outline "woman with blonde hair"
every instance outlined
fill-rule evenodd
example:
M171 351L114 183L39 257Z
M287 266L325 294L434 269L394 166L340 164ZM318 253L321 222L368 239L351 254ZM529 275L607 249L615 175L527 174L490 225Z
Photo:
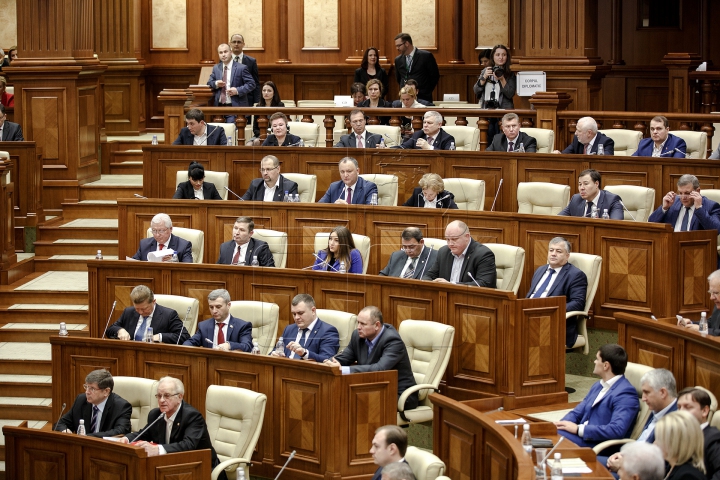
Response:
M706 479L703 454L704 448L704 437L698 421L689 413L685 411L676 411L663 416L657 423L654 430L655 436L655 443L662 451L664 457L670 468L664 480L702 480Z
M355 273L362 274L363 270L362 257L358 249L356 249L352 235L348 228L343 226L338 226L333 229L328 238L328 248L318 251L313 269L323 271L340 272L343 263L347 273Z
M457 205L454 201L454 194L444 189L444 183L440 175L432 173L427 173L419 180L419 187L416 187L410 197L402 206L428 208L435 208L458 209Z

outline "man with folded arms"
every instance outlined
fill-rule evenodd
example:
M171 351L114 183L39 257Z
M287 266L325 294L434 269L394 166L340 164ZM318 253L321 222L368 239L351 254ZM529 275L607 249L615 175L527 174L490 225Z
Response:
M258 266L275 267L274 258L271 253L267 242L252 238L254 231L254 221L249 217L238 217L233 227L233 238L230 240L221 244L219 257L217 263L219 264L248 266L252 265L253 257L257 257L258 262Z
M225 351L238 350L248 352L252 351L252 324L230 315L231 298L229 292L224 289L215 289L208 296L208 303L212 318L199 323L196 333L182 345L219 349Z
M286 327L282 335L285 346L284 356L292 359L311 360L318 362L322 362L336 354L339 347L339 333L335 327L317 318L315 302L312 296L308 294L297 294L291 302L291 313L295 322ZM281 356L277 352L273 351L270 355Z
M298 193L298 187L297 183L286 178L280 174L280 163L278 158L272 155L267 155L261 160L261 164L260 170L262 178L252 180L250 186L241 199L248 201L270 201L283 202L286 190L290 196Z
M503 133L499 133L495 135L490 146L485 151L517 152L522 145L524 152L533 153L537 151L537 143L536 139L520 131L520 120L518 115L514 113L509 113L504 115L501 122Z

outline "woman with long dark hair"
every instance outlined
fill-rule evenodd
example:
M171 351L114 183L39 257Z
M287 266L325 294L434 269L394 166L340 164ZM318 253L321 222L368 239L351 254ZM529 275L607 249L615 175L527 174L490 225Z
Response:
M254 106L259 107L285 107L284 103L280 101L280 96L274 82L268 81L263 84L261 91L261 100ZM247 141L245 145L252 146L256 146L260 145L260 129L257 123L257 116L253 116L253 138Z
M361 67L355 70L354 81L366 85L370 79L376 79L380 81L382 85L381 97L384 97L387 91L388 85L388 76L384 69L379 64L379 52L377 48L373 47L369 47L364 53Z
M363 271L362 256L355 246L351 232L344 226L334 227L328 238L328 248L318 251L313 269L314 270L337 272L341 272L341 264L343 264L347 273L356 273L361 274Z
M205 171L202 164L194 161L190 163L188 170L188 181L180 183L177 187L175 194L173 195L173 199L188 199L211 200L223 200L213 183L204 181L205 175Z

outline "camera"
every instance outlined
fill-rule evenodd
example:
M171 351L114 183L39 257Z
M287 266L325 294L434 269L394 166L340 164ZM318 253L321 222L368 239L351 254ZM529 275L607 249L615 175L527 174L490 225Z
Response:
M487 100L485 104L485 108L490 109L498 109L499 107L499 103L496 98L496 94L494 90L490 93L490 99Z
M504 77L505 73L505 71L503 67L498 66L494 66L493 68L492 66L492 71L495 76L495 77L499 78Z

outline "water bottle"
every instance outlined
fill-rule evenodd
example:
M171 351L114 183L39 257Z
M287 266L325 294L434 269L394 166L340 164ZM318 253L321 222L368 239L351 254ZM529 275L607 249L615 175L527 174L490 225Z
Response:
M593 203L591 211L591 218L597 219L598 217L598 213L597 208Z
M381 137L380 145L384 148L385 148L386 144L385 146L385 142L384 138Z
M153 135L152 140L152 145L158 145L158 140L157 135Z
M284 357L285 355L284 348L285 350L284 342L282 337L280 337L277 342L276 344L275 351L277 355Z
M154 342L153 341L153 328L149 325L146 329L145 333L143 338L145 342L150 343Z
M551 468L551 480L563 480L563 475L561 461L561 453L555 453Z
M246 480L244 468L243 469L242 464L240 467L239 465L236 471L236 480Z
M258 256L253 256L251 263L251 266L255 267L259 266Z
M299 194L295 193L297 194L294 194L294 203L300 203L300 198Z
M378 202L377 193L372 193L371 198L370 205L375 206L379 205L378 204Z
M232 146L233 145L232 136L228 136L227 139L227 144L228 146Z
M604 220L608 220L610 219L607 208L606 210L605 208L603 211L602 217L600 217Z
M600 155L604 155L604 146L601 144L599 144L598 147L597 155L600 156Z
M58 335L61 336L69 336L69 334L65 322L60 322Z
M288 191L284 191L284 195L283 202L289 202L289 193Z
M342 260L340 263L339 273L343 274L347 273L344 260L343 262Z
M532 455L532 439L530 431L530 425L526 423L523 426L523 433L521 439L521 443L525 451L528 455Z
M260 349L258 343L254 339L253 343L253 347L251 351L251 354L254 355L260 355Z
M81 436L86 436L86 431L83 418L79 420L79 425L77 430L77 434Z
M699 332L702 336L706 336L708 333L708 329L707 316L706 312L702 312L701 314L701 318L699 324Z
M103 258L101 250L97 250L97 253L95 259L98 260L103 260Z
M518 153L525 153L524 144L522 143L521 142L518 150Z
M452 151L456 150L456 147L454 142L451 142L449 150L454 150Z
M175 250L172 255L171 262L175 263L179 263L179 259Z

